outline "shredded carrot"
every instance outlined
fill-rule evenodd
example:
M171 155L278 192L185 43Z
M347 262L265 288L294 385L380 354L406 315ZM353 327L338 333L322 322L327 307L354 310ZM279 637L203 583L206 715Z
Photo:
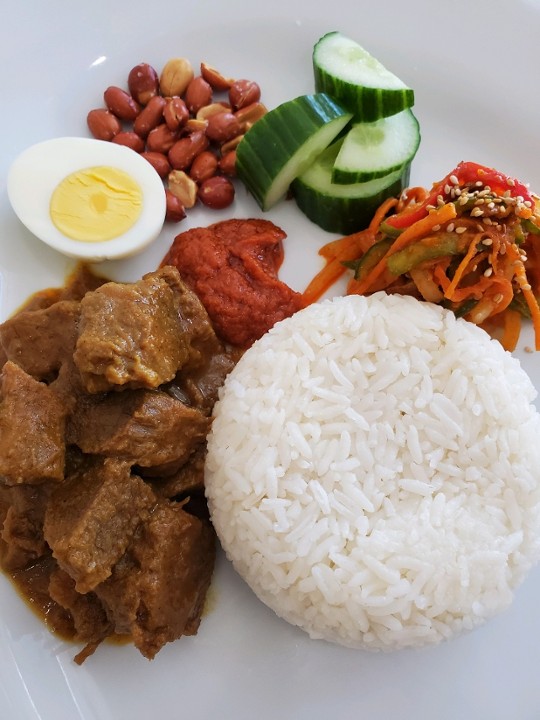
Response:
M390 210L397 205L397 198L391 197L384 201L378 209L367 228L358 232L330 242L319 249L319 254L327 260L326 264L309 283L303 293L303 301L306 306L318 300L346 271L346 267L343 262L356 259L360 255L365 253L374 243L376 234L380 225Z
M527 279L525 268L521 260L515 259L515 276L522 292L530 312L535 334L535 349L540 351L540 308L537 300ZM517 250L511 250L512 254L518 255Z
M387 258L432 230L436 226L447 222L456 217L456 209L454 203L447 203L439 208L435 209L426 216L405 229L396 239L386 254L374 267L358 285L356 289L356 294L363 294L369 290L385 269Z
M303 302L305 306L317 301L346 271L346 267L340 259L334 258L327 262L323 268L310 282L302 294Z
M500 340L503 347L508 351L512 351L516 348L521 329L521 316L519 312L508 309L504 313L504 325L503 334Z
M475 234L469 244L468 250L459 265L450 283L444 292L444 296L448 299L452 300L456 289L471 259L473 258L477 251L478 236Z

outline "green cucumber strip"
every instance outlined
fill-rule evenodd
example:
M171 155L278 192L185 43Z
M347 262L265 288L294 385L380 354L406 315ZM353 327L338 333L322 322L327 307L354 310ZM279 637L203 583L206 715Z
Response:
M351 119L351 114L326 94L320 93L312 95L303 95L284 103L269 111L250 128L237 147L236 166L237 175L263 210L268 210L286 194L291 184L337 136Z
M334 163L343 141L341 140L330 145L305 172L293 182L291 189L297 205L308 218L325 230L342 234L349 234L363 229L368 226L376 210L386 198L398 195L409 182L410 165L386 176L366 182L346 185L332 183L331 176Z
M354 270L354 280L363 280L369 273L387 253L394 241L390 238L383 238L368 249L360 259L349 262L344 262L343 264Z
M447 232L420 240L400 250L389 257L387 261L388 268L392 274L399 275L408 272L424 262L430 260L450 255L455 255L463 253L466 249L466 245L461 236L453 232Z
M420 143L420 130L418 121L411 110L407 109L398 114L369 123L356 123L348 132L335 162L332 172L332 182L345 184L366 181L387 175L412 162Z
M393 115L413 106L414 102L414 91L395 75L387 69L356 42L336 30L321 37L313 48L313 66L316 92L324 92L333 97L356 116L359 121L370 122Z

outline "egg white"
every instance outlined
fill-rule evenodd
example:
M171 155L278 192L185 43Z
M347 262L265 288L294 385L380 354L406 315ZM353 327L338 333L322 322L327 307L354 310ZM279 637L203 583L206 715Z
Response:
M150 244L161 231L165 217L166 201L163 183L156 171L145 159L129 148L106 141L76 137L62 137L41 142L26 149L11 165L7 180L7 193L13 209L23 224L35 235L54 249L68 256L92 262L125 257L136 254ZM142 196L142 208L139 216L129 230L110 240L88 243L71 239L62 233L54 224L50 215L50 199L57 185L69 174L94 166L110 166L125 171L139 184Z

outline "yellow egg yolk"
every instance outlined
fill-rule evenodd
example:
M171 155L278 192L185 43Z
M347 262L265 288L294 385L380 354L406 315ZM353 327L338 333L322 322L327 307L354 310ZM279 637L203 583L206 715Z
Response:
M50 208L51 220L60 232L72 239L84 242L97 242L110 240L121 235L131 228L138 219L142 208L142 193L139 185L129 174L116 168L107 166L99 166L79 170L64 178L56 187L51 197Z

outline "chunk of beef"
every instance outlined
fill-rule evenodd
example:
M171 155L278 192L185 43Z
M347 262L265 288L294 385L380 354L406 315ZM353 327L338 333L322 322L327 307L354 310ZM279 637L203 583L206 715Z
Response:
M115 459L107 459L91 463L83 470L66 479L52 494L45 513L44 536L61 568L65 570L75 581L76 591L83 593L88 592L110 575L112 568L125 551L139 523L147 518L155 502L155 497L150 488L138 477L131 474L129 464Z
M206 453L206 445L202 443L186 462L174 474L164 477L155 477L151 478L152 487L154 491L158 496L169 499L175 498L180 499L192 494L204 494L204 468Z
M206 594L213 569L215 553L215 536L210 525L184 512L179 504L161 501L145 524L141 526L127 553L115 567L110 578L94 590L104 604L117 632L131 635L135 645L145 657L151 660L164 644L185 635L191 635L197 632Z
M47 385L34 379L13 362L9 361L4 365L1 378L0 427L0 475L4 475L8 484L17 484L24 483L37 484L48 480L61 481L64 475L65 446L64 442L66 410L63 404Z
M57 302L43 309L23 311L3 323L0 327L0 341L7 359L17 364L27 373L36 379L48 382L55 378L62 364L72 356L75 346L80 309L80 303L71 299Z
M10 571L23 568L34 562L47 552L47 546L43 536L43 521L50 490L48 485L21 485L10 487L0 487L0 493L4 499L6 509L3 521L0 525L1 531L0 536L3 542L3 548L1 562L3 568Z
M209 353L220 352L223 348L221 341L217 338L207 312L196 294L185 284L176 268L172 266L165 266L156 273L172 288L178 298L179 310L179 319L181 330L189 339L189 355L183 366L186 370L200 367L205 364L206 357Z
M187 406L162 391L137 390L127 393L110 393L104 397L92 399L80 406L77 414L70 422L69 439L85 453L119 457L132 464L146 468L172 464L174 469L185 462L197 445L205 439L211 423L210 419L198 410Z
M74 581L63 569L57 568L50 575L48 590L50 598L68 612L73 625L73 639L86 644L83 650L74 658L80 665L88 656L92 654L101 642L114 631L105 610L101 602L94 592L83 594L77 592Z
M181 279L177 269L171 266L165 266L159 271L164 280L177 292L179 299L180 324L183 332L189 337L189 355L169 389L172 395L210 414L217 397L217 392L228 373L232 370L240 355L239 351L225 346L216 335L207 312L197 295Z
M69 417L77 413L80 405L84 403L85 399L88 395L85 390L80 373L73 360L73 357L69 357L60 367L57 377L48 386L54 393L65 407L69 423Z
M166 387L168 393L207 414L211 414L214 405L218 397L218 392L228 374L237 362L238 356L234 351L223 349L223 351L206 357L204 364L197 368L186 369L182 368L173 382Z
M114 389L135 388L153 388L171 380L188 356L188 344L179 327L177 293L155 272L134 284L106 283L94 291L87 293L81 302L81 312L80 331L74 355L75 362L80 371L87 391L93 393Z

